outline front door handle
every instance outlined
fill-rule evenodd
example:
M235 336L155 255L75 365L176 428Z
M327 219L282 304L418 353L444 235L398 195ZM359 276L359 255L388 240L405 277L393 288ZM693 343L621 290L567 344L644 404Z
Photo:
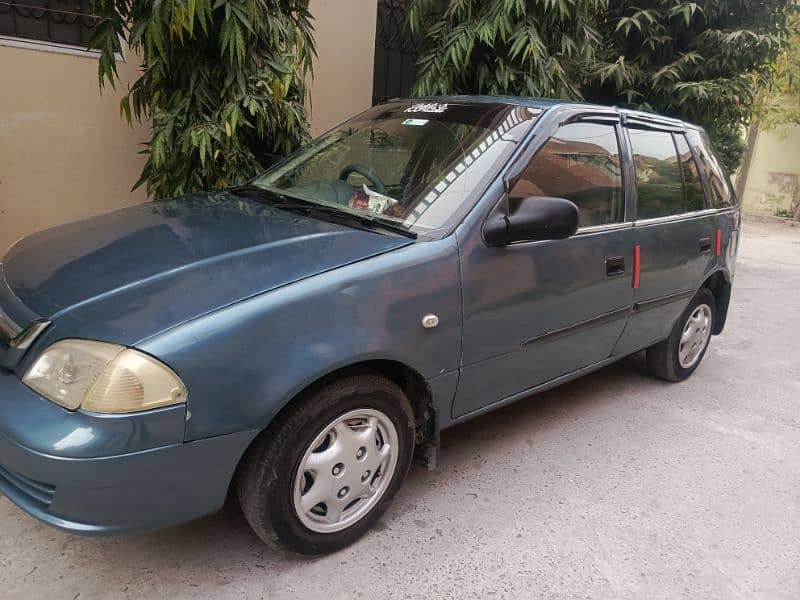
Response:
M700 253L710 253L711 249L712 242L710 237L709 237L699 239L699 249Z
M609 277L624 275L625 273L625 266L624 257L612 257L605 260L606 272L607 276L611 276Z

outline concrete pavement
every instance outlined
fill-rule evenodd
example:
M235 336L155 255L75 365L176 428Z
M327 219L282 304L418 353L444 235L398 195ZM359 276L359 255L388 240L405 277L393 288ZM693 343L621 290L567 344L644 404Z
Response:
M104 539L76 537L44 527L0 497L0 598L237 598L541 598L800 598L800 228L745 223L730 317L724 335L715 338L697 373L687 382L671 385L648 376L639 356L443 433L440 470L431 473L414 466L402 491L377 528L359 543L334 555L312 560L273 552L261 546L234 506L201 521L147 535Z

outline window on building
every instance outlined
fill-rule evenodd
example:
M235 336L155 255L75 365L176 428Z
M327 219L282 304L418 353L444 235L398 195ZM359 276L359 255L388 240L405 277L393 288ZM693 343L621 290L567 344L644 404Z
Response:
M706 206L702 185L697 165L691 150L684 135L676 134L674 137L677 149L681 171L683 176L684 192L684 205L687 212L703 210Z
M42 42L67 45L86 48L97 19L92 15L91 0L0 0L0 36L13 37Z
M699 162L708 183L710 195L709 199L713 208L723 208L735 205L735 199L729 181L722 168L716 156L711 149L710 141L707 136L696 131L689 131L689 137L698 154Z
M667 132L631 128L629 132L635 168L638 201L637 202L637 219L646 219L678 214L686 212L684 201L682 176L675 145L671 134Z
M545 196L565 198L575 203L580 211L580 227L586 227L621 222L624 217L624 199L619 148L615 125L581 122L565 125L540 148L513 187L509 195L514 199L532 196Z
M416 63L420 41L420 36L411 33L405 24L408 0L377 0L377 11L373 79L373 106L390 98L410 97L415 77Z

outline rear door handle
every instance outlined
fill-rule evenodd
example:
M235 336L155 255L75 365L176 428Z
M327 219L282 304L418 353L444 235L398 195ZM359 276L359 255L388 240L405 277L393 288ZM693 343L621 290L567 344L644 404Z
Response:
M711 249L712 242L710 237L709 237L699 239L699 249L700 253L710 253Z
M614 276L619 276L625 274L625 266L624 257L612 257L606 259L605 262L607 276L613 277Z

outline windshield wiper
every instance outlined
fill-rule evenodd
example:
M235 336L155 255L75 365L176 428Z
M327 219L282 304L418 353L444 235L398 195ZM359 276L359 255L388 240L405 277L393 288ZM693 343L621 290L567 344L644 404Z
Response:
M269 200L277 204L287 204L301 199L290 198L284 194L276 192L272 190L251 184L242 184L227 188L228 191L236 195L248 195L255 196L262 200Z
M318 204L300 197L292 196L250 184L246 184L229 188L230 191L236 194L246 194L269 200L281 209L301 211L306 214L319 213L332 216L342 220L354 221L360 224L372 227L379 227L413 239L417 239L417 233L391 221L374 216L349 211L333 206Z

